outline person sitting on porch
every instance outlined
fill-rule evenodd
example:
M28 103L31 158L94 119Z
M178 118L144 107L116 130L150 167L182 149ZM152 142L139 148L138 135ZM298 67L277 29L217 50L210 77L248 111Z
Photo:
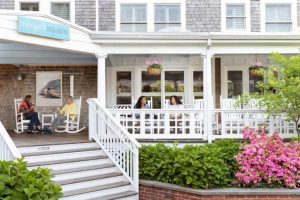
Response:
M137 102L134 107L136 109L150 109L150 107L147 101L147 98L144 96L140 96ZM138 120L140 118L140 114L135 114L135 116ZM148 118L149 118L149 116L147 117L147 116L146 114L145 118Z
M170 104L168 108L171 109L182 109L184 108L180 99L178 96L172 95L174 96L171 96L169 100ZM182 115L180 114L172 113L174 114L170 114L170 126L174 127L177 123L177 127L180 126L182 126L182 121L179 119L182 119ZM180 132L181 130L182 129L178 129L177 132ZM175 130L174 131L175 133Z
M73 102L73 98L72 96L68 96L66 99L66 103L63 107L62 109L58 109L57 116L53 121L51 126L49 127L50 133L54 133L56 129L64 123L67 119L67 115L70 115L70 117L73 121L75 118L75 116L77 112L76 106Z
M169 101L170 103L169 108L174 109L179 109L183 108L183 107L182 103L179 97L174 95L170 97Z
M35 113L34 105L32 102L32 96L30 95L26 95L18 110L18 113L24 113L24 115L25 119L30 120L29 126L27 132L27 133L31 134L29 133L35 132L39 130L40 122L38 117L38 113L36 111Z

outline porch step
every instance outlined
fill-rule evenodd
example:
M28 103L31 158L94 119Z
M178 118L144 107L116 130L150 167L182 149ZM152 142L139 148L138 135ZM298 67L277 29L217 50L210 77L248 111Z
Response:
M92 160L75 162L63 163L59 164L45 165L42 167L47 168L48 168L52 170L51 173L54 175L62 174L66 173L79 172L89 170L97 169L101 169L105 168L112 167L114 166L113 162L108 159L100 159L98 160ZM40 167L41 166L37 166L33 167L29 167L29 169L32 169Z
M85 151L69 153L53 154L44 155L36 156L29 156L25 157L25 161L27 161L27 166L31 167L32 166L38 166L52 164L64 163L68 162L79 161L107 158L106 154L101 150L96 150L94 151Z
M62 189L64 196L61 200L114 200L138 200L138 194L134 192L133 187L127 179L109 158L100 148L97 143L79 143L75 144L69 144L25 147L20 147L19 150L27 164L28 168L31 170L40 167L49 168L54 176L53 180L58 184L62 185Z
M82 182L71 184L63 185L63 192L65 197L79 194L97 191L105 189L118 187L120 186L129 185L129 182L122 176L116 176L118 177L106 178L95 180Z
M119 170L114 167L109 167L111 168L100 169L84 171L75 172L71 173L59 174L55 176L53 180L57 183L62 185L80 182L92 180L100 179L118 176L121 176L122 174Z
M134 192L130 189L132 189L130 185L125 185L127 186L124 186L97 191L84 194L75 195L62 198L61 200L138 200L138 195ZM115 192L118 191L117 193Z
M78 144L74 144L54 145L47 145L41 146L25 147L21 147L19 148L19 152L24 156L31 156L42 155L51 154L66 153L82 151L87 151L96 150L100 149L98 145L95 143L76 143Z

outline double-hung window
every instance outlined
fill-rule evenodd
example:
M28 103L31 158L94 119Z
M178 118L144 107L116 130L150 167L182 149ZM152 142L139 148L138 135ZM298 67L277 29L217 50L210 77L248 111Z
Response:
M39 11L39 3L37 2L20 2L20 10L23 11Z
M265 25L265 31L268 32L290 32L292 29L292 17L291 4L286 4L282 3L284 4L266 4L266 8Z
M51 14L66 20L70 21L70 3L51 3Z
M246 17L245 4L227 4L226 7L226 29L229 30L242 30L246 29Z
M157 4L159 5L155 5L155 30L156 32L169 27L181 27L181 19L180 4L165 5L161 5Z
M145 4L121 4L121 13L120 30L123 32L147 32L147 8Z

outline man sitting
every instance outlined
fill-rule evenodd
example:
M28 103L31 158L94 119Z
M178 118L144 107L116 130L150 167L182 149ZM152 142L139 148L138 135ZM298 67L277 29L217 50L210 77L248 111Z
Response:
M54 133L57 128L64 123L67 118L67 115L69 115L72 120L76 120L75 119L77 112L76 106L73 102L73 98L72 96L68 96L66 99L66 103L63 107L62 109L58 109L57 116L53 121L51 126L49 128L50 133Z

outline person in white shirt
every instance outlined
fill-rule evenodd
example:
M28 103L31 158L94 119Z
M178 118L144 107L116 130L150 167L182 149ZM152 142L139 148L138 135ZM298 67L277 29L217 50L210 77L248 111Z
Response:
M184 108L182 103L179 97L174 95L172 96L171 96L169 100L170 104L168 108L171 109L182 109ZM174 114L170 114L170 126L173 127L177 127L182 126L182 114L172 113ZM177 133L183 130L181 130L181 129L177 129ZM175 133L175 128L174 131Z

